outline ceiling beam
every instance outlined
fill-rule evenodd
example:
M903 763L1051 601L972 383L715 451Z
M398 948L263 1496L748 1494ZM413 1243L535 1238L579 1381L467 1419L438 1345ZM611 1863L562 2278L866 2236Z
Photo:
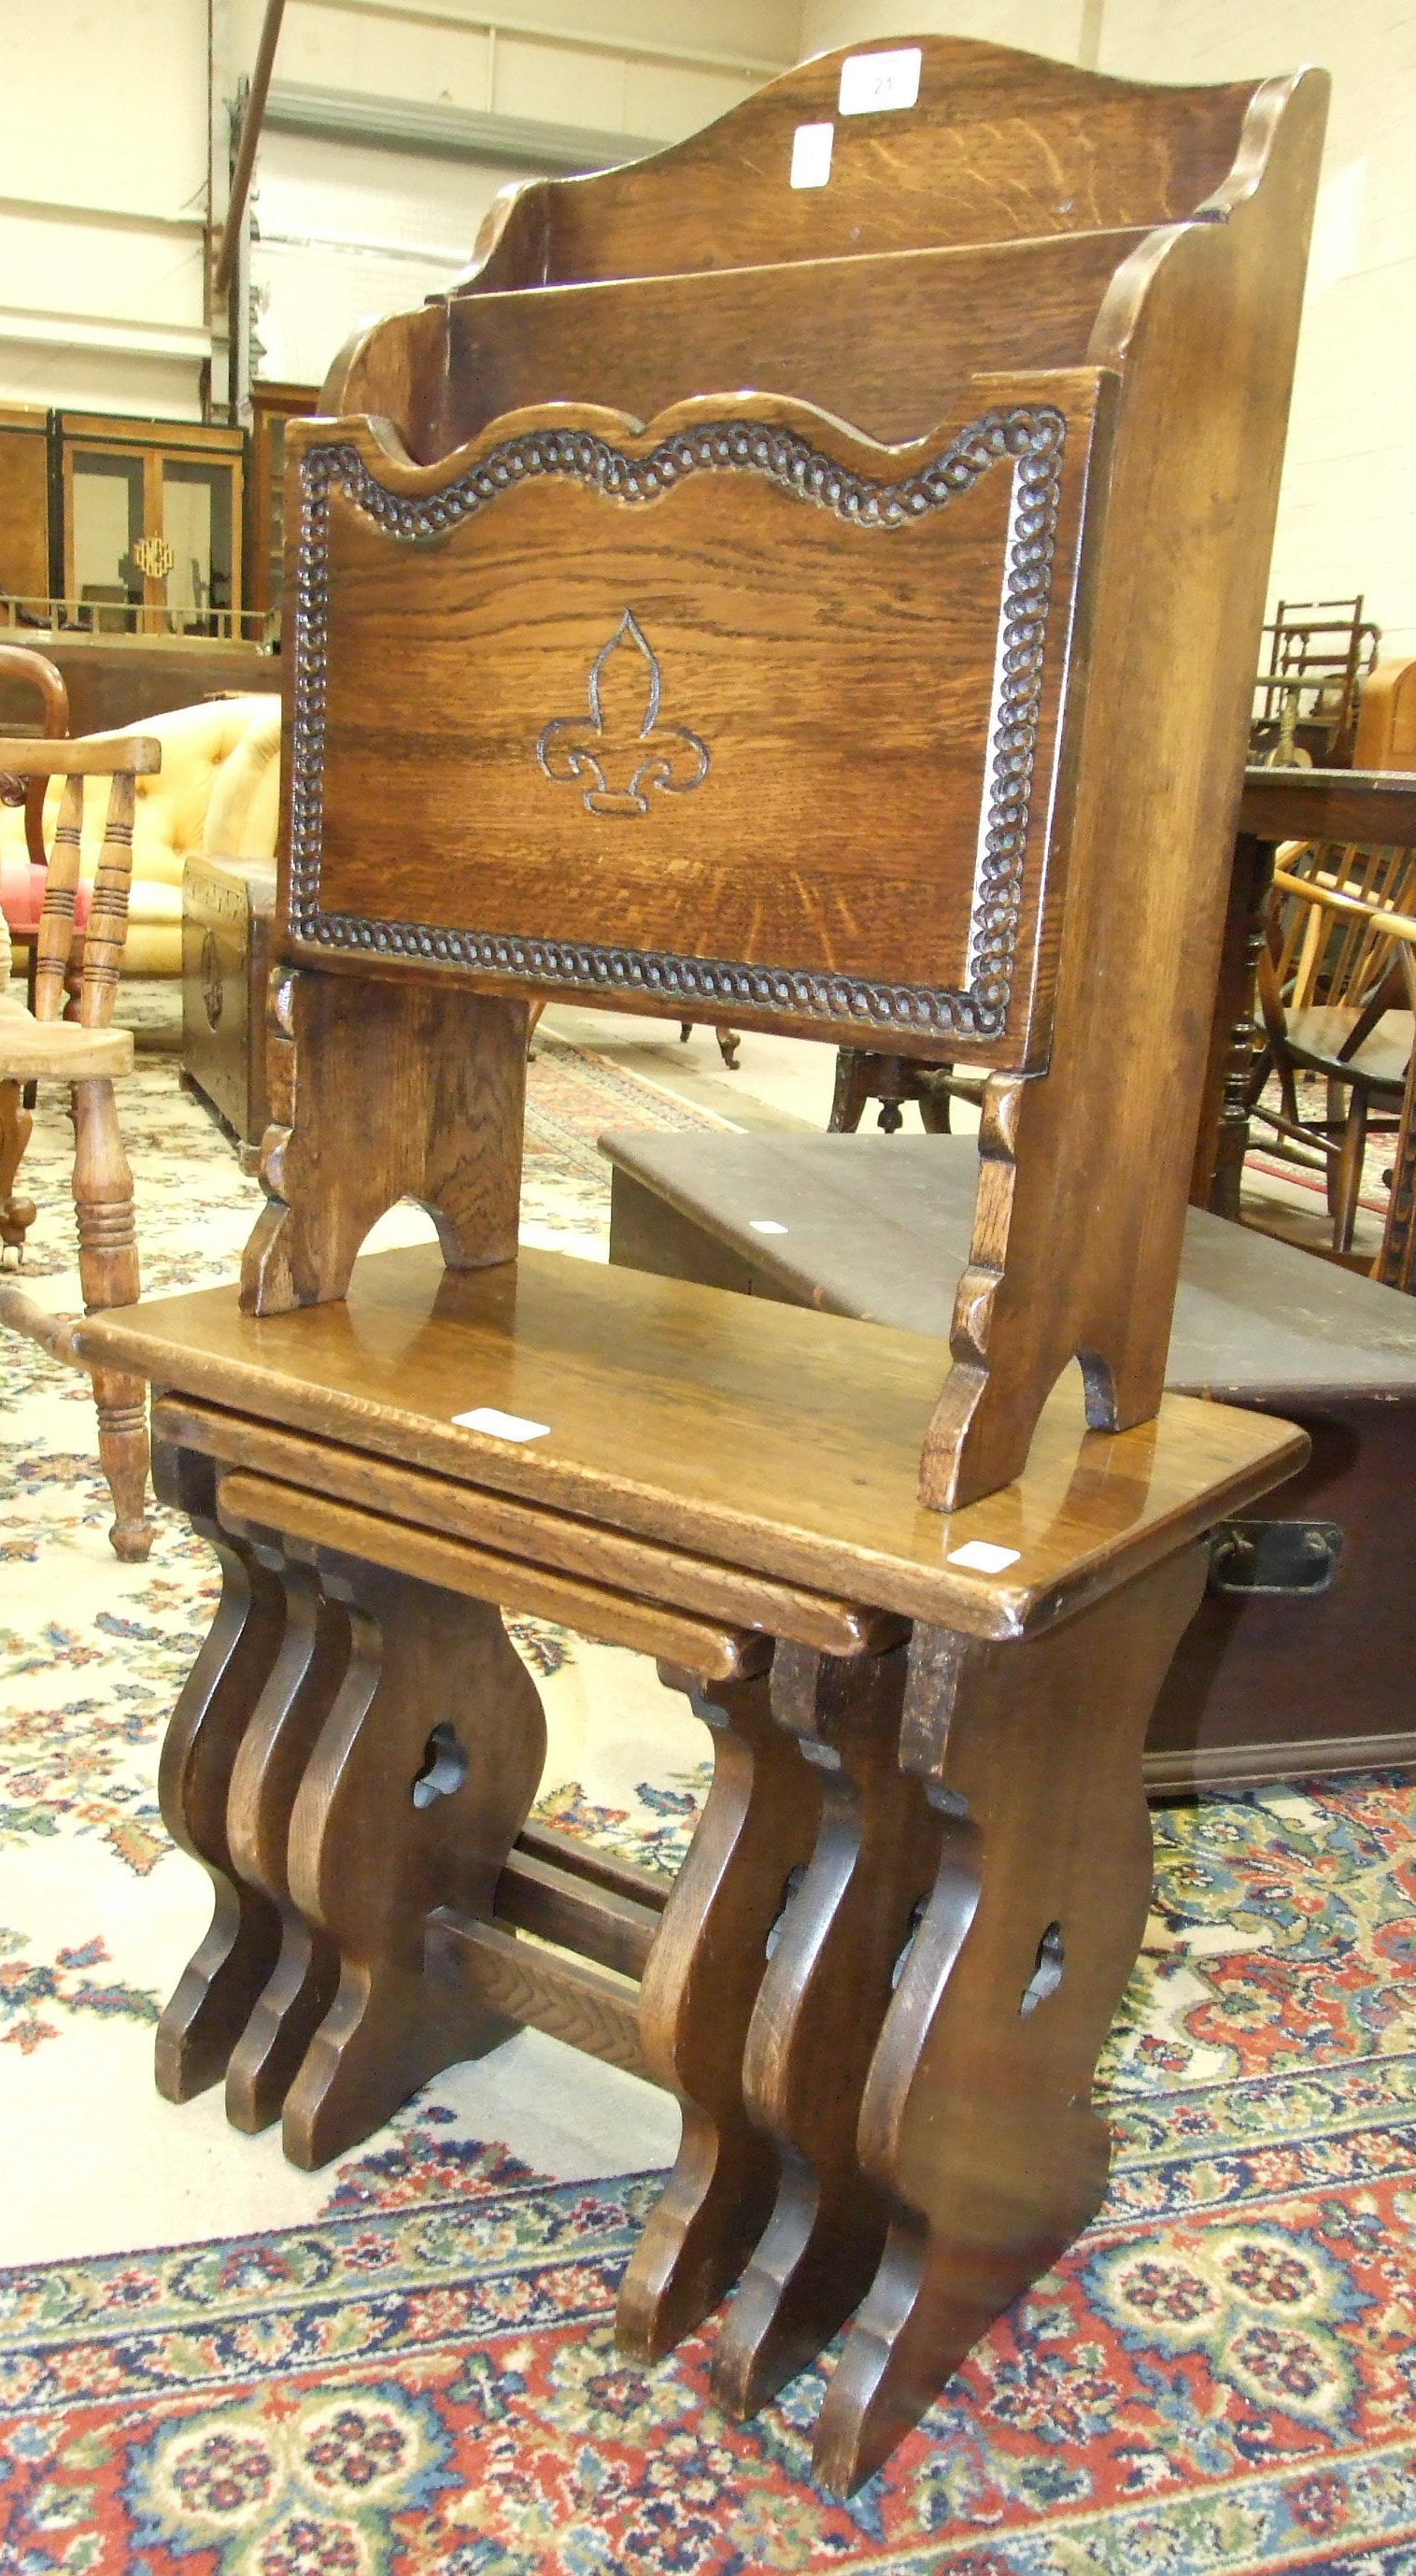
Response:
M536 172L583 173L638 159L666 148L664 139L561 126L540 120L278 81L270 86L264 118L267 128L456 160L489 162Z

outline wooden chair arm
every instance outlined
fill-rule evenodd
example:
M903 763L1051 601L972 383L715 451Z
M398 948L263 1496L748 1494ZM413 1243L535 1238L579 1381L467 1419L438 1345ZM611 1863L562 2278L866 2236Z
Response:
M69 702L65 681L57 666L45 656L28 647L0 643L0 676L8 672L35 687L43 701L43 730L45 737L66 737L69 732ZM43 810L46 779L30 779L23 796L26 843L31 865L44 866ZM17 801L6 795L4 801Z
M156 737L138 736L119 738L98 736L53 740L0 737L0 772L22 779L88 775L126 777L159 772L162 760L162 744Z
M1348 917L1368 921L1383 935L1416 946L1416 918L1387 910L1378 902L1369 903L1313 880L1292 875L1285 869L1275 868L1273 880L1275 890Z
M155 736L98 736L44 740L0 738L0 776L43 781L56 774L66 780L52 854L48 858L44 903L36 944L34 1013L37 1020L51 1023L62 1017L75 922L85 777L106 777L111 781L104 833L85 938L83 984L78 1017L86 1028L105 1028L111 1019L127 931L136 777L160 772L163 746Z

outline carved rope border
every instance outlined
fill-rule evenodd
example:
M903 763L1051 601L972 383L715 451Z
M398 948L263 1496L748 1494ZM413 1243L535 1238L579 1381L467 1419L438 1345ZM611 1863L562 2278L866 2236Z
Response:
M975 1038L998 1037L1007 1025L1030 812L1066 424L1055 406L992 411L964 429L933 462L898 483L874 482L828 457L793 430L750 422L723 422L678 432L635 459L588 430L521 432L434 496L400 496L378 480L353 445L334 443L308 448L301 463L301 530L297 556L291 806L291 930L311 945L469 967L531 982L796 1014L869 1031L907 1030ZM654 502L699 471L749 472L855 526L888 532L904 528L943 507L1007 458L1014 461L1018 484L1002 597L995 726L988 754L988 809L975 885L969 948L972 978L966 989L886 984L815 972L325 913L320 904L330 496L336 489L378 527L405 542L439 537L520 484L541 476L569 477L626 505Z

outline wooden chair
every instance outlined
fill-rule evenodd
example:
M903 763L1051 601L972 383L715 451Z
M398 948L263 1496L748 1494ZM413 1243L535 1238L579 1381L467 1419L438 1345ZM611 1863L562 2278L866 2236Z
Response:
M1278 765L1363 766L1355 751L1361 694L1374 672L1380 640L1378 629L1363 617L1364 599L1277 603L1274 620L1264 628L1264 665L1254 686L1264 702L1256 712L1251 739L1251 757L1258 761L1268 757Z
M162 2019L158 2077L175 2100L223 2079L229 2115L314 2164L353 2141L438 2068L529 2022L671 2087L684 2107L683 2149L625 2275L618 2334L642 2358L665 2352L741 2280L714 2362L720 2402L750 2412L855 2314L817 2431L817 2471L842 2490L869 2474L991 2320L1095 2212L1110 2152L1090 2073L1140 1940L1151 1882L1140 1746L1161 1675L1204 1584L1203 1531L1299 1463L1302 1434L1161 1393L1323 111L1322 77L1156 91L955 39L803 64L702 135L633 169L527 186L499 202L463 285L357 344L289 444L285 773L262 1214L241 1286L89 1319L83 1351L156 1381L159 1487L222 1552L224 1601L168 1735L163 1813L215 1882L213 1927ZM937 1342L516 1247L527 1005L564 995L988 1067L977 1208L943 1395ZM653 1653L714 1732L711 1796L672 1892L526 1822L544 1754L540 1706L498 1616L512 1607ZM370 1224L400 1194L434 1213L439 1248L355 1259Z
M15 1196L15 1179L30 1137L31 1087L6 1080L0 1081L0 1247L22 1254L25 1236L37 1213L33 1201ZM0 676L19 679L36 690L42 705L41 731L44 737L65 736L69 728L67 691L60 671L45 657L26 648L0 643ZM31 868L43 869L48 864L43 832L44 777L28 780L0 775L0 805L25 806L25 846ZM10 918L0 906L0 989L8 993L12 964ZM32 948L28 960L32 1008L34 959Z
M1325 1161L1335 1251L1351 1249L1368 1134L1395 1132L1416 1026L1416 851L1313 845L1286 853L1287 863L1275 868L1269 936L1259 960L1259 995L1266 1045L1256 1082L1277 1073L1282 1107L1274 1112L1255 1097L1250 1113L1292 1146L1316 1146ZM1303 1116L1296 1091L1301 1072L1324 1077L1327 1100L1322 1117Z
M59 810L33 967L34 1009L10 990L8 937L0 964L0 1098L5 1102L7 1185L30 1134L23 1087L54 1078L71 1086L76 1135L74 1182L82 1289L89 1312L136 1302L139 1282L131 1176L119 1129L113 1081L133 1068L133 1036L110 1025L124 948L136 776L159 769L160 746L141 736L122 741L0 739L0 774L22 789L60 774L67 782ZM145 1559L153 1534L145 1513L149 1448L144 1385L129 1371L93 1367L100 1455L116 1508L110 1543L125 1563ZM104 838L88 916L76 1019L64 1018L79 875L84 779L95 775L111 779ZM0 1287L0 1320L62 1357L78 1359L73 1333L9 1281Z

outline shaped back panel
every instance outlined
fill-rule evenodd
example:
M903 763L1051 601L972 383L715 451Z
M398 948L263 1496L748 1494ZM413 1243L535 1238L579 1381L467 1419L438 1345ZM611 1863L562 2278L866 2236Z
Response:
M415 452L426 462L468 441L504 412L554 402L613 403L642 421L716 386L785 395L834 414L881 443L901 444L933 432L975 372L1075 367L1085 363L1095 319L1120 264L1147 235L1131 230L955 250L930 250L703 274L456 298L447 308L447 377L438 416Z
M794 68L689 140L628 168L576 180L533 182L491 215L476 285L492 288L677 273L1156 224L1185 219L1202 207L1230 172L1255 84L1181 89L1125 82L964 38L903 36L864 51L919 49L918 100L908 107L842 114L844 55L822 55ZM834 126L828 185L794 188L790 182L797 126L824 122Z
M359 422L300 427L288 933L295 953L450 969L482 986L626 998L673 1016L700 1009L807 1034L1026 1064L1046 1045L1047 905L1061 738L1100 370L980 381L974 410L908 451L882 449L805 405L758 397L700 400L639 430L614 413L515 415L440 468L399 467Z

